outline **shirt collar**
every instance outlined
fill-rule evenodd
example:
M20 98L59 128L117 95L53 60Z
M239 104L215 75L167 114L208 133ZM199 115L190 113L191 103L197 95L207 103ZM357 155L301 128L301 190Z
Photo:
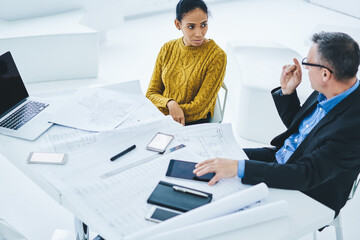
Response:
M317 99L319 103L317 104L322 108L323 108L326 113L328 112L340 102L353 92L359 85L359 80L357 80L355 84L350 88L342 93L333 97L329 99L325 98L327 97L321 93L320 92L317 98Z

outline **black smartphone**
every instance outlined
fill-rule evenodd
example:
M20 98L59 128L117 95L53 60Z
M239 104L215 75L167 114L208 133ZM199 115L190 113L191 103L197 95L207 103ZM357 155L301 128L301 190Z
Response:
M215 175L215 173L208 173L204 175L199 177L194 174L193 171L194 170L197 163L179 160L171 159L166 173L166 176L180 178L193 180L209 182Z
M156 222L158 223L166 220L176 216L182 213L182 212L166 208L159 207L157 206L153 206L148 212L145 217L145 219L151 221Z

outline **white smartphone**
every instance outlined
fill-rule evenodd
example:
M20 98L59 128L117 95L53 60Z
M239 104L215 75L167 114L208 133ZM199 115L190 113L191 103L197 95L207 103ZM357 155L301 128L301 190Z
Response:
M27 160L27 163L32 164L34 163L39 164L65 164L65 163L67 159L67 154L65 153L51 153L35 152L31 152Z
M145 217L145 219L150 221L158 223L166 220L176 216L182 213L183 212L172 210L173 209L164 208L156 206L153 206L147 213Z
M158 132L150 142L147 146L147 148L146 149L162 153L165 152L166 147L168 146L173 139L175 137L172 135L166 134Z

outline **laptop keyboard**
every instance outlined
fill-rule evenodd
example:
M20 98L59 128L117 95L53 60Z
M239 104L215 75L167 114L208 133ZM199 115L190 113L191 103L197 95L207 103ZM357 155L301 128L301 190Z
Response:
M0 127L8 128L10 129L17 130L34 117L40 112L46 108L49 104L41 103L42 102L29 101L17 110L10 115L5 119L0 122Z

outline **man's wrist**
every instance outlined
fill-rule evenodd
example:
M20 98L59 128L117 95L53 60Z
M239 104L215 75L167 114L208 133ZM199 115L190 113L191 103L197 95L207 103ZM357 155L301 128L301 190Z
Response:
M244 177L245 169L245 160L238 160L238 170L237 174L239 178L243 178Z
M290 91L285 89L282 89L281 87L280 91L280 95L282 96L287 95L292 95L290 94L294 93L295 90Z

